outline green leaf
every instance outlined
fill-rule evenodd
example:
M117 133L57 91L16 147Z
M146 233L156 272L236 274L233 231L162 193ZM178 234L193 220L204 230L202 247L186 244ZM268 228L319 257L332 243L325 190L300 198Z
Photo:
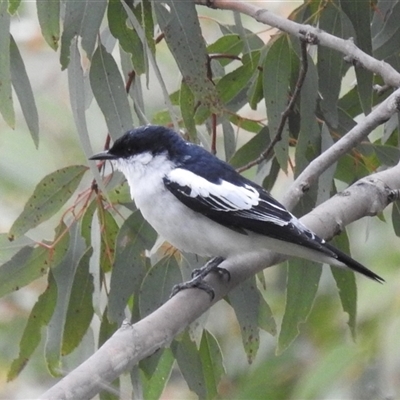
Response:
M79 226L75 222L70 229L70 238L68 250L61 262L57 265L52 270L58 289L56 306L51 319L47 327L47 340L45 346L45 359L50 373L54 376L59 376L61 373L61 360L64 330L67 316L68 307L71 297L72 286L77 268L86 248L85 243L79 232Z
M132 117L124 84L117 65L114 59L106 50L102 44L100 44L94 54L92 60L90 72L90 84L97 102L105 117L110 136L115 140L123 133L132 128L133 124Z
M91 245L92 227L93 215L97 208L97 203L94 199L86 209L81 219L81 234L83 238L84 238L86 243L86 247L90 247Z
M49 45L53 50L57 50L60 37L60 0L40 0L36 2L38 18L42 34L44 38Z
M7 10L8 1L0 1L0 83L1 81L0 90L0 111L5 121L11 128L15 128L15 114L13 106L11 83L10 60L10 15Z
M372 43L374 57L381 59L385 59L394 53L397 53L398 47L396 49L396 43L398 44L400 36L400 28L398 22L398 18L400 10L400 4L398 1L394 2L385 2L381 1L379 5L380 13L376 13L376 16L373 20L373 29L377 21L380 28L378 32L374 35ZM385 15L385 18L384 18L380 15Z
M181 372L189 387L189 389L196 393L200 399L206 399L211 398L208 396L207 389L203 369L202 362L195 342L191 340L189 335L186 331L178 342L176 339L171 345L171 349L176 359Z
M298 135L297 142L295 149L295 178L299 175L310 162L313 159L319 154L319 147L320 127L316 118L315 111L317 106L318 92L318 76L316 67L311 57L308 55L308 69L300 94L300 131Z
M56 171L48 175L39 182L32 195L28 200L22 212L12 226L9 232L9 239L13 240L39 225L57 213L73 194L77 188L87 168L86 166L77 165L63 168Z
M119 231L119 227L117 223L111 213L107 209L98 209L98 214L100 227L101 237L101 252L100 259L102 271L106 273L107 272L111 271L114 261L115 250L116 242L116 238Z
M69 237L68 233L64 234L60 240L60 235L65 229L65 225L60 225L56 230L55 239L59 239L51 253L45 246L39 246L35 248L28 246L24 247L19 251L6 263L1 266L0 271L0 297L19 289L45 274L48 269L58 264L62 260L66 253L68 247Z
M117 236L115 260L111 278L108 306L108 317L111 322L116 322L121 323L125 317L124 310L129 299L132 294L137 294L147 271L148 260L145 256L145 250L152 247L156 238L156 233L144 219L139 212L133 212L122 226Z
M318 61L319 91L322 97L320 104L321 110L328 124L334 128L338 126L337 103L340 91L343 65L343 56L336 50L321 45L318 49ZM337 6L332 3L327 3L325 7L321 10L320 22L319 22L321 29L339 37L343 37L343 30L341 13Z
M370 18L371 6L370 0L360 0L356 1L350 0L341 0L340 3L343 10L349 18L356 33L356 44L360 49L369 55L372 55L371 24ZM362 105L364 114L368 115L371 110L373 91L373 73L367 69L356 65L355 69L357 80L357 87L360 101Z
M344 312L348 313L349 317L348 324L352 335L355 340L356 337L356 325L357 303L357 290L355 273L349 269L344 269L331 266L331 270L336 283L343 310ZM349 240L345 231L340 234L341 235L335 237L332 241L333 246L334 245L347 254L350 254Z
M134 203L132 200L130 193L130 189L129 184L125 181L119 185L112 190L113 191L108 192L108 197L112 204L119 204L124 205L128 204L131 210L131 206L134 207Z
M10 46L10 55L11 77L13 87L17 96L26 122L32 138L37 149L38 148L39 142L39 123L38 114L35 101L29 79L27 75L23 60L13 37L11 37Z
M24 247L29 246L33 246L35 242L31 239L25 236L23 236L13 241L9 241L7 233L0 233L0 265L1 265L8 261L19 251Z
M244 348L248 359L249 364L251 364L257 353L259 346L259 325L258 323L260 311L260 294L256 286L256 281L254 276L242 283L228 294L229 303L230 303L234 310L240 326Z
M8 0L9 5L8 8L8 12L12 15L14 15L17 11L21 3L21 0Z
M237 168L243 166L249 162L255 159L260 156L261 152L267 148L270 142L269 130L268 127L264 127L251 139L244 145L239 148L230 160L231 165Z
M131 55L131 59L136 73L139 75L145 72L146 68L144 59L145 55L142 43L136 31L127 24L127 14L120 0L111 0L108 5L107 17L111 34L118 39L120 45L125 52ZM142 21L140 4L135 7L129 6L139 21Z
M93 251L92 248L88 248L81 258L80 260L73 280L65 322L62 347L62 354L66 355L72 352L80 343L90 325L94 312L92 302L92 294L94 289L92 276L89 272L89 262Z
M19 355L13 361L8 372L7 380L10 381L16 378L24 368L39 344L41 340L41 330L49 323L55 307L57 295L57 288L52 274L50 270L48 277L48 285L46 289L39 297L30 314L19 345Z
M255 54L253 54L253 58L249 57L244 58L245 63L233 71L223 76L218 82L216 86L221 99L226 105L242 91L253 74L255 66L257 65L259 57L259 52L255 52Z
M162 3L158 2L154 2L156 16L159 24L165 36L165 40L182 74L184 82L188 85L198 101L211 110L211 112L218 113L222 107L216 88L208 77L207 64L207 53L196 10L195 3L191 2L177 2L168 0Z
M196 126L194 118L195 110L195 101L194 96L188 85L184 82L182 82L180 91L179 92L179 103L183 120L191 141L195 142L197 138Z
M226 66L235 59L229 56L239 56L243 49L243 42L238 34L228 34L221 37L207 47L207 51L209 55L215 54L219 54L228 56L225 58L215 58L222 66Z
M400 201L399 203L398 201L393 203L392 214L392 220L394 231L396 235L396 236L400 237Z
M305 323L311 311L313 303L315 298L322 269L320 264L303 259L294 258L289 260L285 313L284 314L278 341L277 353L280 354L286 350L299 334L299 330L300 324Z
M106 307L102 316L99 334L99 347L105 343L114 333L118 328L118 324L116 323L111 323L108 319L108 311L107 307Z
M203 370L204 377L206 388L207 397L211 399L216 398L218 391L218 385L220 382L221 378L225 373L225 369L223 363L222 353L218 343L214 336L206 330L204 330L200 344L199 353Z
M261 295L260 297L259 314L258 323L259 327L274 336L275 336L277 332L277 328L275 320L272 311L270 307L266 301Z
M162 353L161 357L160 357L156 368L151 377L147 377L145 373L141 372L141 379L143 387L144 400L160 399L163 391L169 380L172 370L173 365L175 360L172 353L171 349L167 348L165 349L161 349Z
M231 159L231 158L235 152L236 148L236 136L233 128L230 122L224 118L223 118L222 122L223 134L224 141L225 159L227 160Z
M178 283L182 282L182 275L175 257L171 256L162 259L150 268L143 280L140 290L139 306L141 319L143 318L151 313L158 308L168 300L174 285Z
M281 119L281 114L287 106L288 100L290 79L291 79L291 50L289 46L289 41L286 34L280 34L273 42L266 55L263 65L263 79L264 97L267 109L268 124L271 140L276 136ZM282 139L275 145L274 150L277 159L283 171L287 172L288 152L289 129L287 123L282 132Z
M94 49L99 30L107 4L106 0L97 0L94 2L91 0L85 0L81 1L72 1L66 3L64 22L64 28L61 39L61 45L60 60L63 71L68 66L70 59L70 45L73 38L78 35L82 37L82 47L86 52L89 59L90 59Z

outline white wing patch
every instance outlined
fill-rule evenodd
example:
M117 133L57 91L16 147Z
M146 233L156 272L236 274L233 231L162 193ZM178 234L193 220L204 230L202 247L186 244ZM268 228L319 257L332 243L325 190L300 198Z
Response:
M266 210L272 207L281 211L288 212L284 208L260 198L260 195L257 189L247 184L243 186L237 186L229 182L222 180L220 184L213 183L185 169L177 168L167 174L168 180L175 182L181 187L190 189L190 192L185 191L185 194L193 198L199 198L211 208L217 211L226 212L233 212L239 216L255 220L270 222L282 226L288 225L288 221L283 220L272 213Z

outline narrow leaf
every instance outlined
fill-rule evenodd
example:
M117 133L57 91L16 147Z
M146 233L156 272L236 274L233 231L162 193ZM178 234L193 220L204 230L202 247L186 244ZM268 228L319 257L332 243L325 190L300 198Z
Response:
M148 260L145 256L145 250L151 248L155 242L156 236L155 232L143 218L139 212L133 212L122 226L117 236L115 261L111 277L108 310L108 317L111 322L116 322L121 323L125 317L124 310L129 299L132 294L137 294L144 277L146 273Z
M359 48L367 54L372 55L371 22L370 20L371 8L370 0L360 0L356 1L350 0L341 0L340 4L343 10L349 18L355 31L356 37L356 43ZM357 86L360 102L362 105L364 113L367 114L371 111L373 91L373 73L367 69L356 65L355 69L357 80Z
M176 359L181 372L189 387L189 389L196 393L200 399L208 399L206 384L203 371L202 361L199 355L195 342L191 340L187 332L186 331L180 341L174 341L171 346L171 349Z
M0 265L1 265L8 261L19 251L26 246L33 246L35 242L31 239L26 236L22 236L17 239L13 241L9 241L7 233L0 233Z
M58 376L60 373L62 348L64 329L67 316L68 306L71 296L72 285L74 281L75 273L80 260L85 251L85 243L79 232L79 227L76 222L70 229L70 241L68 250L62 261L52 270L57 286L58 291L57 298L57 303L53 314L47 328L47 340L45 346L45 357L48 369L53 376Z
M260 306L260 294L256 286L256 281L254 277L248 279L230 292L228 296L229 302L234 310L240 326L244 348L246 352L249 364L251 364L257 353L259 346L259 327L258 323Z
M318 47L318 64L319 88L322 98L320 105L321 109L326 120L329 125L336 128L338 124L337 103L340 91L343 63L343 56L335 50L329 48L324 46ZM320 19L320 28L338 37L343 37L342 30L342 23L340 11L333 3L327 3L326 7L323 8Z
M225 372L221 350L217 341L213 335L206 330L204 330L200 344L199 353L203 369L204 379L205 380L207 397L212 399L217 397L218 392L218 386L222 377Z
M182 276L178 265L174 256L164 258L154 265L147 273L143 280L140 290L139 306L141 319L153 312L168 300L174 285L182 281Z
M94 96L98 104L104 115L110 135L115 141L123 133L132 128L133 122L127 95L124 88L124 84L116 63L112 56L106 50L102 44L100 44L94 54L90 71L90 81Z
M107 210L98 208L98 214L100 227L101 237L101 254L100 258L102 271L105 273L111 271L114 261L116 241L116 238L119 231L119 227L111 213Z
M24 63L18 48L12 36L11 38L10 47L10 54L11 76L12 84L19 101L23 114L36 148L38 148L39 142L39 119L35 101L32 89L25 67Z
M147 377L142 371L142 378L144 400L160 399L164 389L168 383L172 370L173 365L175 360L172 353L171 349L167 348L159 351L163 351L156 368L151 377Z
M352 335L355 340L356 337L356 325L357 303L357 288L356 284L355 273L349 269L344 269L331 266L331 270L338 289L338 293L342 304L343 311L349 314L348 324ZM344 252L350 254L349 240L345 231L340 235L335 237L332 241L333 244Z
M86 51L89 58L91 58L99 30L107 4L106 0L97 0L94 2L90 0L85 0L81 1L75 1L67 2L65 7L64 28L61 39L61 44L60 61L63 70L68 66L70 59L70 45L73 38L78 34L82 39L82 48Z
M167 44L176 61L181 72L184 80L194 94L197 100L201 101L203 105L211 109L212 112L219 112L222 108L218 94L215 87L207 75L207 53L199 22L194 2L176 2L169 0L163 3L157 2L153 3L159 25L164 33Z
M5 121L11 128L15 128L15 115L13 105L11 85L10 60L10 15L7 10L8 2L4 0L0 2L0 84L0 111Z
M53 50L57 50L60 37L60 0L41 0L36 2L38 18L43 37L49 45Z
M263 64L263 79L264 97L267 109L268 125L271 139L276 136L281 119L281 114L285 109L288 103L289 87L291 75L291 50L290 50L287 36L282 34L274 41L268 51ZM287 172L289 131L287 124L282 132L281 140L275 145L274 150L277 159L283 171Z
M317 263L302 259L293 258L289 260L286 300L286 306L278 341L277 353L280 354L287 349L299 334L299 328L300 324L305 323L311 310L316 294L320 277L322 272L321 265Z
M47 273L48 268L58 265L66 253L69 241L69 236L67 232L58 242L51 253L43 246L39 246L35 248L28 246L24 247L19 251L6 263L1 266L0 271L0 297L1 297L28 284ZM65 228L64 224L56 229L55 238L59 238L61 233Z
M92 294L94 289L93 284L93 278L89 271L89 261L92 254L92 250L90 247L83 255L80 260L75 274L68 305L63 336L62 353L64 355L71 353L80 343L90 325L94 312L92 302Z
M7 379L9 381L15 379L24 368L39 344L41 340L41 330L49 323L55 307L57 295L57 288L52 274L50 270L48 277L48 285L46 289L39 297L30 314L19 345L19 355L13 361L8 372Z
M71 166L60 169L48 175L39 182L32 195L28 200L23 211L11 227L9 234L10 241L22 235L31 229L37 226L51 217L63 206L72 195L77 188L88 167L78 165L76 166Z
M139 75L146 71L144 56L144 49L140 38L135 30L127 24L127 14L120 0L110 0L108 7L107 15L110 31L113 36L118 39L120 45L125 52L130 54L132 62L134 66L135 72ZM130 7L135 14L139 21L141 21L141 4L139 4L135 7Z
M179 103L183 120L191 141L195 142L197 137L196 126L194 118L195 110L195 101L194 96L191 90L188 85L184 82L182 82L181 87L179 99Z

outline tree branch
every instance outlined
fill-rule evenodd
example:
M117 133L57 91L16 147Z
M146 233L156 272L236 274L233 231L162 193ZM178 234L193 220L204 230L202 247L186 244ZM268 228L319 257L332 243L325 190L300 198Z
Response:
M382 60L378 60L359 49L355 44L352 38L346 40L337 37L310 25L303 25L275 14L268 10L259 7L246 1L228 0L195 0L197 4L209 6L213 8L235 11L245 14L253 18L259 22L277 28L282 31L289 33L300 38L308 37L314 39L310 42L334 49L344 54L347 61L351 60L355 62L360 66L381 76L386 84L396 88L400 86L400 73L395 70L391 65Z
M339 158L348 152L363 140L376 128L391 117L400 107L400 89L398 89L377 107L344 136L318 157L311 162L298 177L295 182L291 185L282 202L288 209L292 209L297 203L302 196L326 169L336 162Z
M241 282L265 268L288 259L284 256L271 252L265 257L250 256L245 254L224 262L222 266L230 271L231 279L228 283L211 273L205 280L215 289L215 298L211 303L208 294L200 290L192 289L181 291L158 309L134 325L126 323L92 356L45 393L41 398L42 400L57 399L76 399L91 398L125 371L153 353L158 349L169 345L173 338ZM394 167L362 179L350 187L319 206L300 220L322 237L332 237L346 225L362 217L379 213L395 198L400 185L400 163Z

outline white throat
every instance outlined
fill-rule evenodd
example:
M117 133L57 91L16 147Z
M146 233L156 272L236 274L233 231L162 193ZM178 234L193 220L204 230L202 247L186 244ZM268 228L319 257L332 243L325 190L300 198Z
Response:
M166 153L161 154L154 156L149 152L145 152L131 157L127 159L119 159L114 162L115 167L124 174L128 182L132 199L135 201L137 207L140 208L147 199L152 196L157 196L157 191L164 190L163 177L167 174L174 168L174 164L169 160Z

